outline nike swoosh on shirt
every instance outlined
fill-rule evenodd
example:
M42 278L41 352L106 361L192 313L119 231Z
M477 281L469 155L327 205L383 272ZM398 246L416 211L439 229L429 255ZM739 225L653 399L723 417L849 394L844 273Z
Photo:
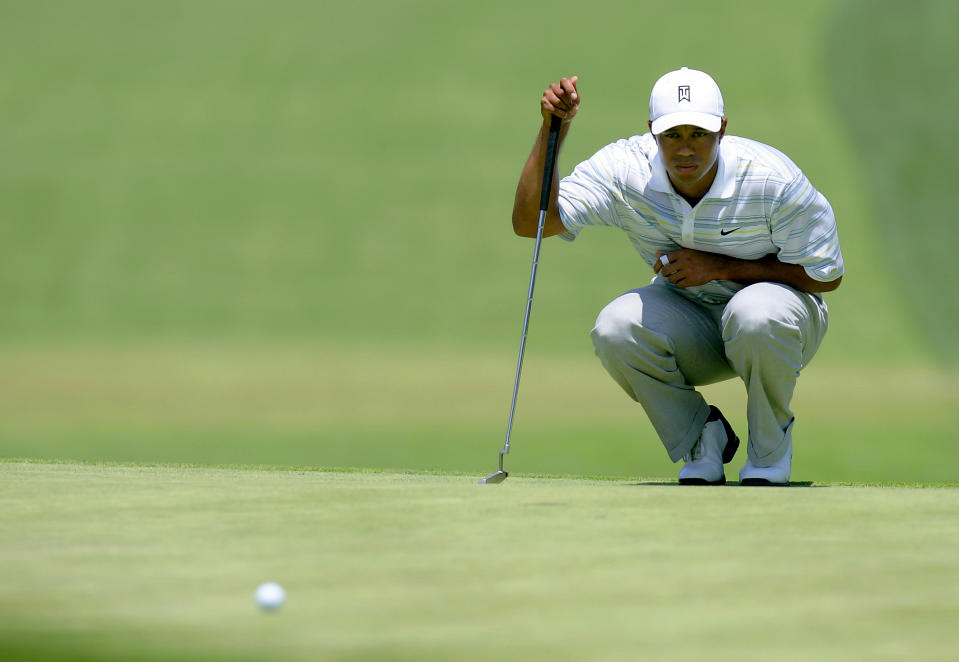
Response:
M726 236L741 229L741 227L739 227L729 230L721 230L720 234L723 236Z

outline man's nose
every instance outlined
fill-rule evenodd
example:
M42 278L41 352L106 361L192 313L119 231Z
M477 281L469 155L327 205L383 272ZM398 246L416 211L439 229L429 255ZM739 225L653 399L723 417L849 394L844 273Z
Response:
M691 142L687 140L682 140L679 145L677 151L678 155L686 156L693 155L695 152Z

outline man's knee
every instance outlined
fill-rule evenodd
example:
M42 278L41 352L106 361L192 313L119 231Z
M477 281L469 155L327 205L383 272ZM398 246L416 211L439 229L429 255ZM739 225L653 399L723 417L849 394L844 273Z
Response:
M745 288L730 300L724 312L722 322L722 335L728 351L731 343L747 343L751 345L765 345L802 344L800 312L799 308L794 300L798 293L786 286L770 283L759 283Z
M781 322L775 311L760 307L738 309L725 316L723 322L723 339L727 342L737 337L745 337L762 340L773 336Z
M628 295L624 295L610 302L599 314L590 335L595 348L598 353L621 347L632 342L637 325L635 306L630 303Z

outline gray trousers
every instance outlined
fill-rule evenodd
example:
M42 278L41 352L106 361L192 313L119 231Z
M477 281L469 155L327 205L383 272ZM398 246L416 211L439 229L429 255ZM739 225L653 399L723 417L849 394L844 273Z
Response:
M688 453L695 444L709 413L709 406L695 387L737 377L743 380L747 391L748 457L755 466L768 466L780 460L790 447L794 417L789 407L800 370L812 359L826 331L828 322L827 309L821 298L777 283L759 283L743 288L726 304L707 305L687 299L661 278L656 278L649 286L627 292L602 309L591 335L597 354L607 371L629 396L641 404L674 463Z

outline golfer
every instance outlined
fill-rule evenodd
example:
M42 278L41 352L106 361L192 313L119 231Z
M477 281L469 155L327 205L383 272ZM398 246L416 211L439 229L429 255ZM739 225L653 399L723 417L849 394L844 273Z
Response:
M788 485L791 473L793 417L790 405L798 375L813 357L827 330L827 307L821 294L838 288L845 270L832 207L788 157L766 144L727 134L722 91L708 74L685 67L662 76L651 88L648 133L614 141L577 166L570 175L553 184L543 236L558 235L571 242L587 226L619 227L654 274L649 284L619 296L601 311L591 334L597 355L613 379L643 407L673 462L685 461L678 478L681 484L725 484L724 464L732 460L740 441L721 412L707 403L695 387L739 376L746 386L748 430L747 459L739 474L741 485ZM513 212L514 232L535 238L548 131L552 115L561 118L560 145L581 104L575 76L550 85L541 98L542 130L519 180Z

